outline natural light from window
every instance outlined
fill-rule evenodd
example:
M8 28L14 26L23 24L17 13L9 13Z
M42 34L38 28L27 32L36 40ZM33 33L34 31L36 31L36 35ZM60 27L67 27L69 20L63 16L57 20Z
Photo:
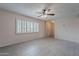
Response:
M31 21L25 20L16 20L16 33L28 33L35 32L39 32L39 24L40 23Z

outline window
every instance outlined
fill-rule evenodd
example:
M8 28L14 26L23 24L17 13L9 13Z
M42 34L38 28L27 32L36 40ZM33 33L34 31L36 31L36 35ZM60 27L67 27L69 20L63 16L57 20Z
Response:
M36 32L37 31L36 24L35 22L34 24L34 32Z
M27 21L27 32L31 32L31 22L29 21Z
M28 33L35 32L39 32L39 23L31 21L25 20L16 20L16 33Z
M33 24L35 23L31 22L31 32L34 32L33 28L34 29L33 27L35 26Z
M25 31L25 20L22 20L21 23L21 29L22 31L20 32L24 33Z
M40 24L36 23L36 32L39 32L39 25Z
M21 20L17 20L16 23L16 33L21 33Z

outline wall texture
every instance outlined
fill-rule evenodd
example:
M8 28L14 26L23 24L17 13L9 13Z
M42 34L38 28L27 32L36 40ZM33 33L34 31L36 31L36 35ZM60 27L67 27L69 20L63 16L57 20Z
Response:
M58 19L54 22L56 22L55 33L55 37L58 39L67 40L79 43L79 18L74 16L72 17L67 17Z
M45 32L44 31L45 29L44 26L45 28L44 24L45 26L44 21L32 18L29 18L29 17L18 14L5 11L1 11L0 9L0 47L1 47L9 45L18 43L26 41L35 39L44 37ZM41 23L40 24L40 32L39 33L35 33L21 34L17 35L15 32L15 19L27 19L33 21Z

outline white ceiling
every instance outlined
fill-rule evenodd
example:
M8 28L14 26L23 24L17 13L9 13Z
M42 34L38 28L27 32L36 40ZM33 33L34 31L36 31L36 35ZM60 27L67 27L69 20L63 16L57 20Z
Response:
M73 16L79 15L79 4L75 3L69 3L71 4L65 3L62 4L52 3L51 6L47 6L51 4L41 3L3 3L5 4L0 4L0 9L2 9L10 11L19 13L30 16L35 17L41 19L45 19L41 17L37 17L39 14L37 12L46 7L46 6L53 9L55 14L55 16L50 16L52 17L48 16L48 19L56 19L62 17L66 17L71 16L75 15Z

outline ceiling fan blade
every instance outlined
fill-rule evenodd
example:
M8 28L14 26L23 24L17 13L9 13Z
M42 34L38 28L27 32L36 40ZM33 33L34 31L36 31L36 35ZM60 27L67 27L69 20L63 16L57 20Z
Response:
M39 17L43 16L41 15L37 16Z
M42 14L42 12L37 12L38 14Z
M54 16L56 14L46 14L49 15Z

